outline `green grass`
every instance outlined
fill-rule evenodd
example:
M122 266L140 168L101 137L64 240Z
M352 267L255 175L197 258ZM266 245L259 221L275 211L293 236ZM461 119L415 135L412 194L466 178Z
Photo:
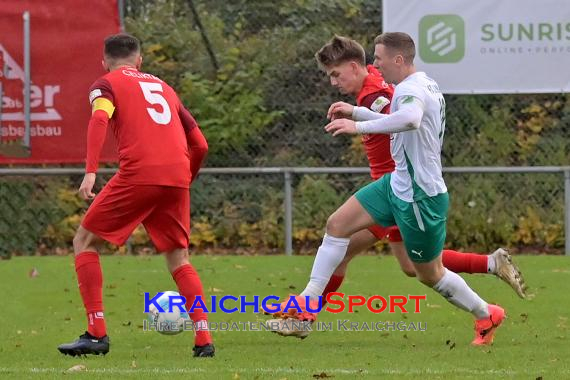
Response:
M102 261L105 281L104 297L109 334L112 340L111 352L105 357L70 358L62 355L55 349L58 344L72 340L85 330L83 307L77 290L72 257L31 257L0 261L0 277L2 285L0 324L0 378L134 378L138 379L172 377L210 379L311 379L322 373L337 379L372 378L473 378L570 378L568 361L570 298L568 287L570 280L569 257L517 257L534 297L527 301L518 299L508 286L491 276L465 275L466 281L488 301L501 303L510 316L499 330L493 347L477 348L469 346L472 336L472 320L468 314L454 308L434 292L402 274L391 257L361 257L354 261L342 290L348 294L427 294L427 302L422 302L421 314L373 314L361 308L358 313L322 314L320 320L325 322L346 319L356 322L391 321L426 322L428 331L404 332L355 332L345 331L315 332L303 341L282 337L266 332L214 332L217 356L212 360L192 358L192 333L168 336L142 331L143 291L176 290L161 258L157 257L104 257ZM200 256L192 260L201 275L207 294L259 295L284 295L302 290L307 281L313 257L276 257ZM257 321L262 317L252 314L217 314L210 315L210 321ZM85 365L86 371L74 374L63 372L77 364ZM38 277L30 278L27 273L34 267L40 272Z

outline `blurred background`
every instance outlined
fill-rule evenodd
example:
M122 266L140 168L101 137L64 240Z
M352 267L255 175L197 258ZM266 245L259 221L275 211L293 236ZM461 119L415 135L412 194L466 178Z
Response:
M332 101L349 100L329 85L326 75L318 70L313 54L336 33L358 40L366 49L371 62L374 37L382 31L382 2L375 0L298 0L289 2L249 1L124 0L103 2L99 22L91 12L94 33L77 36L73 30L61 34L61 40L52 40L53 45L76 42L79 46L94 45L84 53L63 53L63 61L76 65L79 54L88 69L56 73L38 65L34 50L43 44L33 38L42 29L41 13L54 17L59 8L43 10L40 1L25 1L0 11L0 24L11 19L18 35L1 33L0 42L4 53L2 125L0 148L0 256L69 254L73 235L88 205L75 195L82 178L82 165L89 112L87 97L89 85L101 74L102 36L123 29L143 42L143 70L159 76L175 88L200 125L211 147L204 169L192 189L192 250L197 253L264 254L311 254L320 243L328 215L361 186L370 181L360 137L333 138L324 133L326 111ZM472 252L488 252L501 245L516 253L565 253L565 220L568 228L570 195L570 96L561 92L546 94L447 95L447 120L443 159L451 200L447 246ZM26 6L31 12L31 82L44 78L44 105L47 109L45 86L65 76L69 82L83 81L68 94L62 84L51 105L62 114L60 121L43 121L61 124L63 141L53 140L42 159L40 138L32 136L29 144L9 128L34 128L39 122L7 115L19 106L25 115L25 99L10 103L10 90L19 94L26 82L14 79L6 62L12 60L25 65L25 20L21 17ZM141 226L134 234L125 248L108 247L109 254L149 254L154 252ZM101 175L99 186L109 179L114 166L111 146ZM386 243L380 242L375 251L387 252ZM66 111L76 119L66 125ZM78 149L73 158L65 156L73 149ZM72 6L87 6L77 1Z

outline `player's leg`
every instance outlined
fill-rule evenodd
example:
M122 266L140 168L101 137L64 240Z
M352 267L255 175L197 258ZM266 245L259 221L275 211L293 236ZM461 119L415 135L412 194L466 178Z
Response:
M370 228L377 228L378 233L382 233L382 235L376 234L376 236L382 236L382 238L388 238L390 248L393 254L396 258L401 269L404 274L409 277L415 277L416 275L414 266L409 258L402 239L401 235L397 226L383 227L377 225Z
M350 236L374 224L374 220L372 218L361 205L355 196L351 196L348 200L329 217L326 228L326 232L321 245L318 250L315 258L309 282L301 294L302 298L307 296L316 301L322 294L333 273L343 260L346 254L350 240Z
M443 265L441 254L446 234L446 224L448 205L448 194L442 194L424 199L411 203L405 202L394 198L395 217L405 242L406 249L415 269L418 280L432 288L454 305L473 314L476 320L476 327L478 336L473 344L487 344L492 342L494 331L499 324L504 320L505 314L503 309L494 305L488 305L480 296L475 293L459 275L446 269Z
M430 261L415 261L414 264L418 280L427 286L433 288L451 303L460 308L473 314L476 319L483 319L489 317L488 304L475 293L459 275L446 269L443 265L441 255L433 256L428 253L428 245L420 243L412 243L410 246L416 251L422 251L427 257L429 255L433 257ZM414 257L413 260L418 260Z
M270 320L268 324L275 333L284 336L292 336L303 339L309 335L310 329L299 325L299 321L304 321L309 325L316 320L317 313L308 311L306 303L308 298L312 310L318 309L318 300L325 290L334 272L344 259L352 236L358 232L374 224L373 220L360 204L356 197L352 196L328 218L326 232L321 245L318 249L313 265L309 282L301 294L295 298L302 312L294 310L285 310L288 300L282 303L280 311L274 314L278 319ZM292 316L298 321L293 324L286 319ZM361 249L363 247L358 244L355 248Z
M351 236L345 257L337 267L333 273L323 292L323 306L326 302L326 297L328 293L334 292L339 289L345 277L348 264L356 255L372 247L379 239L376 234L372 230L373 227L359 231Z
M456 273L484 273L493 274L510 285L513 290L522 298L525 298L526 285L521 272L513 261L511 257L505 249L499 248L489 255L476 253L460 252L453 250L448 250L444 249L442 253L442 260L444 267ZM416 277L415 270L402 242L402 238L398 229L394 228L388 233L388 237L391 244L392 251L397 259L403 272L410 277Z
M521 298L525 298L525 292L526 286L522 274L516 265L512 261L511 257L506 250L500 248L491 254L465 253L452 250L443 250L442 255L442 260L444 267L456 273L484 273L493 274L509 284L513 289ZM413 264L408 255L402 241L393 241L390 236L390 247L399 264L402 271L409 277L416 277L416 273Z
M188 311L194 303L196 298L199 297L205 300L202 283L198 274L188 260L188 249L175 249L166 253L167 266L177 286L179 293L186 298L186 307ZM213 357L215 350L212 342L212 338L208 329L208 321L207 314L201 309L197 309L188 313L194 324L195 338L194 356L201 357Z
M361 189L332 214L328 221L325 237L315 259L311 276L311 280L301 295L310 297L314 299L320 295L326 283L335 269L343 261L349 242L347 238L357 232L377 224L384 226L395 226L395 221L391 214L390 207L386 194L386 186L389 186L390 176L386 175L379 180L367 185Z
M474 273L493 274L508 284L517 294L520 298L525 298L526 286L522 273L513 261L511 255L504 248L499 248L490 254L482 254L476 253L460 252L453 250L443 250L442 257L443 265L448 269L456 273Z
M338 209L328 219L325 237L317 252L314 262L309 283L303 292L296 299L302 311L301 313L282 313L287 302L281 303L281 309L277 316L282 319L270 320L270 326L278 326L272 330L280 335L304 338L308 336L311 331L296 324L291 326L286 324L286 318L292 316L298 320L312 322L316 320L316 313L307 312L306 297L309 297L311 310L317 308L317 299L323 292L332 274L344 259L349 243L349 238L358 232L376 224L384 226L392 226L396 224L390 209L389 201L387 197L386 188L389 187L390 175L386 175L379 180L364 187L351 197Z
M397 260L402 271L407 277L415 277L416 275L414 265L409 258L403 242L403 240L397 225L392 225L388 227L383 227L379 225L376 225L369 228L379 239L388 238L390 248ZM387 205L384 207L391 207ZM388 190L385 187L384 190Z
M304 290L298 298L301 309L306 310L304 303L307 298L317 306L318 297L321 296L331 276L344 259L348 248L350 236L375 224L390 226L395 225L395 221L391 216L387 199L381 195L386 192L381 188L389 186L389 175L368 185L359 190L355 195L350 198L328 218L325 236L315 258L309 282ZM299 314L293 312L292 315L299 319L314 320L317 314L304 312ZM281 314L287 302L283 302L281 310L275 315L282 318L290 316Z
M322 306L326 305L326 298L329 293L337 291L341 285L345 277L348 264L357 254L373 246L378 240L384 236L378 229L374 229L374 227L384 230L385 229L379 226L371 226L370 228L359 231L353 234L350 239L345 257L336 269L330 278L323 292ZM310 333L310 329L301 328L298 324L298 321L292 322L285 319L274 319L268 324L273 327L274 331L284 336L294 336L300 338L306 338ZM275 313L274 315L281 318L285 316L280 313Z
M102 287L103 283L103 278L98 253L103 240L83 227L80 226L73 240L75 256L75 268L77 276L78 285L85 309L87 317L87 331L76 340L70 343L59 345L58 349L61 353L73 356L91 354L106 354L109 350L109 339L107 335L106 326L103 311Z
M167 266L177 286L179 293L186 298L186 309L190 310L198 296L205 301L203 288L200 277L190 262L188 251L190 227L190 194L189 189L169 187L160 187L160 195L155 201L157 206L152 213L144 219L143 224L158 252L164 252ZM208 321L207 314L200 308L188 313L194 324L195 338L194 357L213 357L215 352L211 335L208 329Z
M355 257L360 253L365 251L370 248L374 246L380 239L375 235L368 229L364 229L357 232L350 237L350 240L345 257L341 263L334 272L334 275L345 276L347 271L348 263Z
M390 243L390 247L400 266L400 268L405 275L409 277L416 277L415 269L405 249L404 242L398 243Z
M75 265L80 293L86 311L88 324L86 333L72 343L60 345L58 348L62 353L71 355L96 354L106 354L109 349L109 340L107 335L102 295L103 283L102 269L99 260L99 252L104 240L117 245L122 245L134 229L145 216L145 212L140 208L140 203L144 204L144 199L133 195L133 186L120 183L115 176L97 196L89 208L73 240L75 256ZM116 215L121 215L120 219Z
M402 237L399 230L397 226L393 226L388 228L387 235L391 249L399 264L402 271L406 276L411 277L415 277L416 275L415 269L408 255L404 245Z
M462 277L444 267L441 261L441 256L439 256L431 262L423 263L414 263L418 279L423 283L438 292L452 304L459 308L471 313L475 318L475 326L476 336L472 343L474 345L484 345L493 343L495 329L503 322L506 315L505 310L496 305L488 304L476 293L472 290Z
M488 255L476 253L460 252L453 250L443 250L442 255L443 266L455 273L484 273L493 274L508 284L521 298L525 298L526 285L522 274L506 250L500 248ZM416 277L415 270L402 242L402 238L398 229L394 228L388 233L388 237L391 244L392 251L397 259L403 272L410 277Z
M103 276L98 253L104 242L100 237L81 226L80 226L77 231L73 240L73 244L75 256L75 267L79 289L87 315L88 325L88 333L97 338L107 335L106 328L102 295L103 281Z
M489 267L489 263L488 256L486 255L474 253L460 252L453 250L445 249L442 253L442 261L444 266L448 269L456 273L488 273Z
M360 231L351 236L346 255L341 263L334 272L323 293L323 306L326 302L326 298L327 294L338 290L345 277L348 264L357 254L370 248L378 241L388 237L390 247L394 255L397 259L403 272L410 277L415 277L415 270L413 265L407 254L402 240L396 226L388 227L383 227L379 225L375 225ZM393 229L398 233L392 233Z

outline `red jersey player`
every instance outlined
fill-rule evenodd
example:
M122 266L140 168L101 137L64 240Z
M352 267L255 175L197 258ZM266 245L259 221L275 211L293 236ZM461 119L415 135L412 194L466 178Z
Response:
M318 65L329 76L331 85L338 88L341 93L355 96L357 105L369 108L373 111L389 114L394 88L387 84L378 70L371 65L365 65L365 52L362 46L354 40L336 35L315 54ZM464 253L451 250L443 250L442 256L443 266L456 273L484 273L493 274L508 283L521 298L525 297L525 285L521 273L513 263L511 257L506 250L500 248L491 254ZM414 267L407 254L397 226L387 228L377 225L357 232L351 236L345 257L337 267L323 291L323 301L328 293L336 291L343 282L348 264L357 254L371 247L379 240L387 238L392 251L396 257L403 272L410 277L416 276ZM390 150L390 135L384 134L362 135L362 140L370 166L372 179L376 180L395 169ZM305 337L309 331L293 329L287 324L281 323L276 332L282 335ZM282 317L279 311L275 316Z
M59 351L67 355L105 354L110 350L103 311L102 288L102 274L98 253L100 245L105 241L118 245L124 244L137 225L143 224L158 252L164 252L168 267L181 295L186 298L188 308L198 296L204 297L201 280L188 259L190 223L190 184L196 177L208 149L207 142L191 114L183 106L174 90L167 84L153 75L139 71L142 62L139 39L126 34L116 34L105 39L103 66L108 73L91 85L89 96L92 112L87 134L87 153L86 174L78 192L85 199L94 198L74 238L75 265L80 293L86 310L88 322L87 332L74 342L58 346ZM95 181L99 156L109 125L112 129L118 144L119 170L96 197L92 191ZM202 310L189 314L196 327L194 357L213 357L215 350L207 326L207 315Z

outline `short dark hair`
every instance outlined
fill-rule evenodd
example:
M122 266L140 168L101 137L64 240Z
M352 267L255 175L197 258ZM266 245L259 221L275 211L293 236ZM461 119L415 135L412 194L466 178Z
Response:
M412 64L415 57L416 50L414 42L410 35L400 32L388 32L380 35L376 37L374 41L375 45L380 44L384 45L388 48L393 50L402 55L406 64Z
M355 61L364 67L366 64L364 48L356 41L346 37L335 35L332 39L319 50L315 55L318 65L323 68L334 66L350 61Z
M129 57L136 53L140 53L140 41L135 37L131 35L124 33L120 33L107 37L104 42L104 53L106 57L113 59L120 59Z

